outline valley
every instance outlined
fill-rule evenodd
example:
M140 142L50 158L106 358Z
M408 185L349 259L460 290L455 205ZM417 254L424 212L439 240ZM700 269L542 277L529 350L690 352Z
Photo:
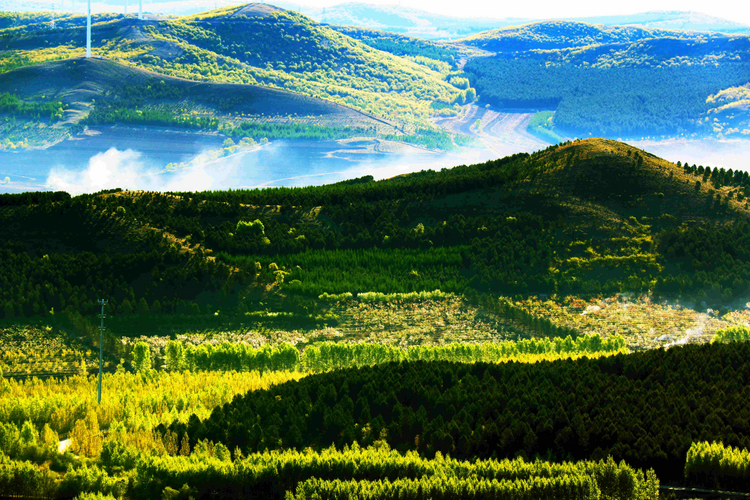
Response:
M459 115L455 117L436 119L435 124L451 132L463 134L477 139L488 153L498 156L505 156L519 152L532 152L546 147L549 143L533 136L527 130L528 124L534 113L523 110L505 109L495 109L490 106L480 107L474 104L470 104L463 107Z
M596 135L646 146L671 158L670 151L689 150L711 140L721 154L702 157L723 168L747 169L742 158L748 142L744 84L750 79L742 56L748 37L647 28L587 25L579 22L544 22L487 31L455 42L436 42L370 28L319 24L301 14L262 4L247 4L174 19L153 19L140 23L131 16L103 15L94 18L94 59L80 59L75 43L83 34L82 16L62 17L48 37L45 16L8 16L0 36L0 60L9 71L0 72L0 90L26 106L60 106L49 120L38 112L13 112L20 104L0 115L3 192L61 187L47 182L52 172L38 169L53 154L58 168L81 177L95 157L114 147L118 153L130 149L140 158L139 181L126 186L148 189L174 184L187 171L174 165L204 165L208 154L212 171L201 178L217 189L242 186L314 183L342 180L349 173L387 176L391 172L418 171L431 162L443 168L523 152L532 152L566 139ZM237 145L242 138L256 142L267 139L270 146L239 154L224 147L227 138ZM269 153L288 146L290 162ZM234 26L253 27L240 37L232 36ZM256 176L258 162L268 165L269 175ZM540 110L549 110L544 127L538 129ZM584 80L592 91L582 95L576 90ZM305 40L303 53L293 55L300 40ZM362 138L369 147L348 147ZM325 159L332 160L326 168L315 166ZM523 57L506 58L517 50ZM312 162L308 173L301 162ZM620 97L609 99L611 88Z

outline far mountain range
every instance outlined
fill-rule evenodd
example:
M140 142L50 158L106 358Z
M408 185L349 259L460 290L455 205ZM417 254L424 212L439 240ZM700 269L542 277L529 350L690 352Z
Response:
M394 32L426 39L458 39L492 29L549 20L547 16L523 18L464 17L443 15L398 5L380 5L350 2L324 8L307 6L298 2L273 2L276 6L298 12L322 23L340 25L348 25ZM700 12L672 10L668 11L652 11L634 14L585 17L566 17L558 19L610 26L623 25L654 29L718 32L728 34L750 34L750 26L730 20L712 16ZM234 0L143 0L144 10L151 14L174 15L180 16L199 13L216 8L239 5L244 2ZM83 13L87 4L81 0L0 0L0 11L35 11L54 10ZM93 0L92 12L113 12L124 13L126 2L122 0ZM128 0L128 13L137 12L138 0Z

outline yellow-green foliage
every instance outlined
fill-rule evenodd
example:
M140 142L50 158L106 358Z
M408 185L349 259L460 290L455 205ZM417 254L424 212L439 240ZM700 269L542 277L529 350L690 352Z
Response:
M386 294L379 292L369 292L359 293L357 296L358 299L365 302L378 302L401 301L430 300L436 300L454 296L454 294L443 292L439 290L403 293L394 293Z
M719 329L711 342L742 342L750 340L750 328L743 326L731 326L724 329Z
M0 52L0 73L22 66L44 62L84 56L85 52L85 48L73 44L69 45L60 45L60 46L30 50L4 51Z
M391 498L380 495L403 493L409 489L417 489L421 480L427 498L435 498L449 492L453 498L463 498L473 488L498 488L500 484L516 492L525 491L530 495L518 498L608 498L614 500L655 500L658 495L658 480L651 470L646 474L623 463L617 464L612 460L556 464L542 461L528 462L522 459L461 461L437 453L434 459L427 459L412 451L403 455L391 450L382 442L364 450L357 445L340 451L331 448L319 452L290 450L252 454L233 463L195 454L188 457L146 457L139 463L137 477L143 494L165 486L176 490L186 483L201 490L210 487L209 480L224 484L229 492L242 487L255 491L266 487L270 477L277 491L294 491L297 482L297 498L308 498L316 493L329 494L336 488L350 495L335 498ZM562 483L581 494L577 496L563 496L563 491L570 495L572 490L558 489ZM362 492L376 490L379 495L362 497ZM388 479L398 486L391 489ZM418 498L414 495L395 498Z
M123 423L128 431L149 431L160 423L170 423L176 419L186 421L194 412L201 418L207 418L214 407L231 401L235 395L270 387L271 385L301 378L303 373L275 372L261 375L257 372L173 372L152 372L147 375L125 373L105 374L103 378L102 404L97 406L97 377L74 376L62 379L41 380L34 378L23 381L9 380L7 389L0 397L0 420L18 422L32 421L39 430L47 423L58 433L69 433L78 421L85 421L90 411L94 412L99 427L106 428L116 421Z
M347 292L336 294L330 294L326 292L318 296L319 300L326 302L337 302L347 300L353 299L353 295L351 292Z
M344 497L351 500L394 500L424 495L432 500L444 500L458 498L472 500L494 498L523 499L530 498L550 500L569 495L579 500L598 500L601 495L592 478L579 476L556 478L534 477L524 480L513 481L438 477L433 476L416 479L399 479L392 481L386 479L374 481L320 480L314 478L299 484L294 495L287 497L296 500L332 500Z
M692 444L687 454L685 468L685 476L686 480L706 485L734 483L747 485L750 480L750 450L726 446L720 442L699 442Z
M76 373L79 369L82 361L90 365L98 362L98 354L89 349L85 348L78 342L70 339L60 331L49 326L39 327L24 325L16 325L0 328L0 366L6 375L29 375L45 373L68 374Z
M94 53L162 73L196 80L265 85L299 92L349 105L371 113L430 126L424 119L430 115L430 105L434 102L451 104L460 91L443 79L450 68L446 63L417 57L412 60L375 49L296 13L272 9L268 15L252 17L243 16L241 7L230 7L206 14L149 24L142 29L147 38L131 39L124 20L96 24L99 34L106 41L95 46ZM38 38L39 49L7 51L0 56L0 70L7 70L22 65L82 55L84 50L77 46L62 45L44 48L42 35L34 33Z
M582 336L574 340L569 336L563 339L529 339L516 342L484 343L480 344L454 343L441 346L411 346L406 349L378 344L367 344L363 343L351 344L327 342L306 348L301 359L302 364L307 370L316 371L367 366L396 361L446 361L466 363L486 362L491 363L507 363L512 362L533 363L563 359L595 358L628 352L624 338L619 335L611 336L604 341L598 334Z

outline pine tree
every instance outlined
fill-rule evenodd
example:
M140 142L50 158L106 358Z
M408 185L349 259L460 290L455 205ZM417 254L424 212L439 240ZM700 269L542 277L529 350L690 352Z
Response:
M137 373L147 373L151 371L152 366L150 349L148 345L141 341L139 341L135 346L133 352L133 367Z

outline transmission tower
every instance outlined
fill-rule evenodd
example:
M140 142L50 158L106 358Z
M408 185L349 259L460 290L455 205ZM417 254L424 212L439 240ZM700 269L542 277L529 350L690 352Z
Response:
M104 313L104 306L107 305L108 301L109 300L99 299L98 302L101 306L101 314L99 315L101 319L100 328L100 347L99 366L98 389L98 404L101 404L102 384L103 356L103 333L105 329L104 324L104 318L106 317Z

